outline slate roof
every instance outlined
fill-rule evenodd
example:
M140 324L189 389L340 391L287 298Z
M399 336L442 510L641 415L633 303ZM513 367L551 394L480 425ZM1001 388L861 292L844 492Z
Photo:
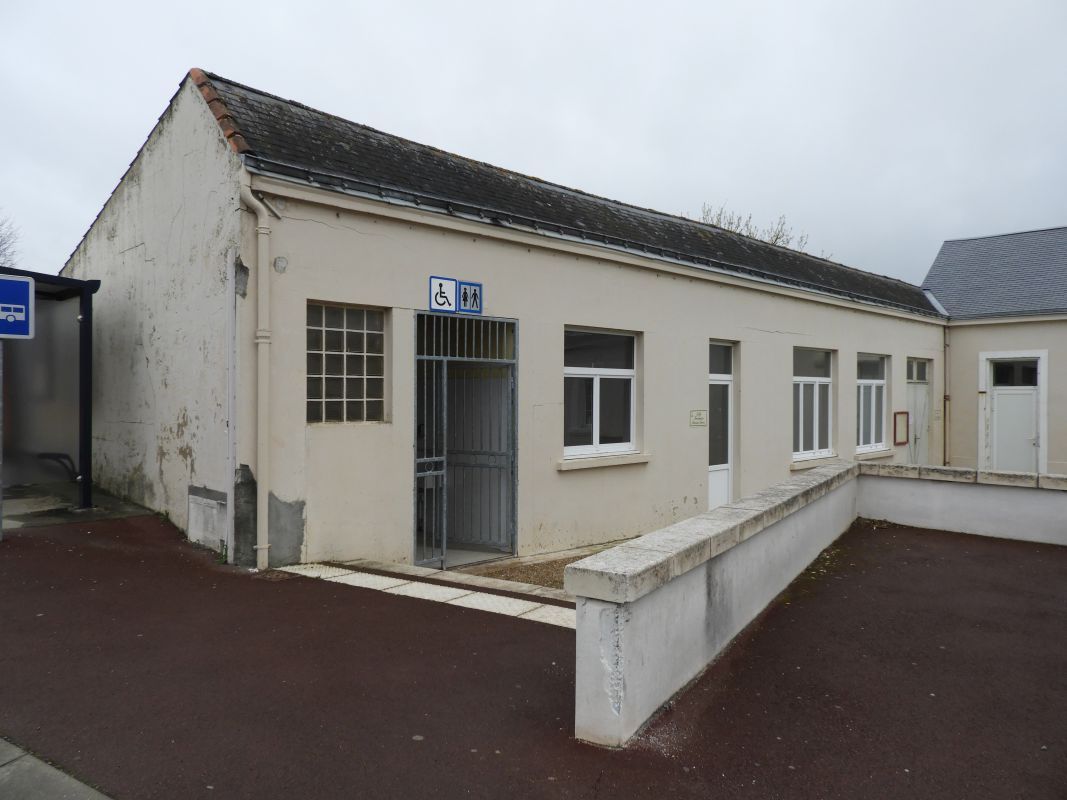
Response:
M241 155L249 169L337 189L375 195L385 199L411 201L427 209L466 216L496 224L566 236L656 257L663 257L849 298L931 315L939 315L920 288L900 280L857 270L828 260L761 242L706 224L610 200L423 145L194 69L189 75L208 102L234 150Z
M923 284L923 288L931 292L954 319L1058 313L1067 313L1067 227L948 241L944 242Z

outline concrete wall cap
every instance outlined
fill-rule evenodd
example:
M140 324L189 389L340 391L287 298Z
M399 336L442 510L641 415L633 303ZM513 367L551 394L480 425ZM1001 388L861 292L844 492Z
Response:
M1038 488L1038 474L1030 472L979 470L977 474L977 483L982 484L1010 486L1017 486Z
M966 483L976 483L976 470L970 469L936 466L919 466L919 478L924 479Z
M876 466L876 472L872 473L884 477L906 478L917 479L920 477L920 466L911 464L879 464L871 466Z
M1038 476L1038 484L1039 488L1052 490L1067 491L1067 475L1059 474L1045 474L1043 473Z
M572 595L619 603L633 602L669 581L717 556L857 476L860 468L855 464L842 461L819 466L736 502L696 516L572 563L565 568L565 589Z

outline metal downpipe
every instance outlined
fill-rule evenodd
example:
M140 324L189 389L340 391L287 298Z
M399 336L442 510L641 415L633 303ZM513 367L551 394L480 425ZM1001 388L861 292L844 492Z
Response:
M252 194L250 187L241 184L241 198L246 207L255 213L257 238L256 271L257 316L255 338L257 357L256 435L256 565L257 569L266 569L269 565L269 530L268 526L270 474L270 357L271 332L270 309L270 240L269 213L267 207Z

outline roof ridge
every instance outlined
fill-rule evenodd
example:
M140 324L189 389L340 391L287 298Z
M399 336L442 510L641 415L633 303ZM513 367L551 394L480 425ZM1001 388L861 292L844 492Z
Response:
M504 167L427 144L331 113L239 82L214 73L194 70L204 77L204 82L218 80L256 94L298 107L380 135L403 141L415 146L503 173L589 198L647 214L660 218L689 224L788 253L795 254L856 273L881 279L912 288L921 288L921 284L915 284L895 277L857 268L817 255L752 237L700 220L651 208L604 196ZM241 153L249 149L245 142L245 150L236 150ZM219 99L219 105L225 109L224 103ZM240 136L234 123L235 135Z
M981 236L965 237L944 240L944 243L953 242L957 242L974 241L984 239L1001 238L1028 234L1049 232L1054 231L1067 230L1067 225L1063 226L1052 226L1044 228L1008 232L996 234L990 234Z
M194 84L200 92L219 125L224 135L234 152L239 154L251 151L251 149L238 127L235 119L223 100L218 95L211 84L210 75L200 68L193 67L188 72L188 77Z

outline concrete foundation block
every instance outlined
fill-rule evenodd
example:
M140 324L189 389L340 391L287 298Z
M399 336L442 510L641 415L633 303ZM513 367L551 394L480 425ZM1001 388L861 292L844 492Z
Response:
M1063 491L1067 491L1067 475L1057 474L1045 474L1043 473L1038 475L1038 482L1039 488Z
M909 464L883 464L873 465L869 465L875 467L877 471L863 474L874 474L884 477L889 477L915 479L920 478L920 466Z
M976 470L970 469L936 466L919 466L919 477L923 479L939 481L963 483L976 483Z
M977 475L977 483L990 485L1015 486L1038 488L1038 473L1007 471L996 471L978 470Z

